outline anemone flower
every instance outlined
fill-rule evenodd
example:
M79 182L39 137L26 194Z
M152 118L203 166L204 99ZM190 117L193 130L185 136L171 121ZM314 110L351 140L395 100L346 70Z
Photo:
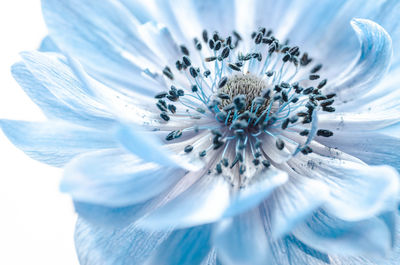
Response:
M12 73L22 87L48 118L45 122L2 120L1 127L10 140L32 158L65 169L60 190L71 194L78 216L75 238L80 264L169 264L297 264L396 264L396 224L399 197L400 141L399 73L400 67L398 15L400 11L399 1L271 1L267 0L237 1L206 1L184 0L177 1L93 0L42 0L43 14L50 33L38 51L20 53L23 60L12 67Z

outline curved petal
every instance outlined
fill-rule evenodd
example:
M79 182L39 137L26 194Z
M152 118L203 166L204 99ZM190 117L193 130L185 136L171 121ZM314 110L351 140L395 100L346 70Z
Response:
M337 79L333 81L331 86L327 87L327 91L336 93L339 99L343 102L347 102L355 100L361 95L363 95L369 91L379 82L389 69L392 56L392 40L386 31L379 25L369 20L361 19L353 19L351 23L359 39L361 47L361 51L358 60L341 75Z
M60 52L59 48L57 46L51 38L50 36L46 36L42 41L38 50L42 52Z
M60 100L46 88L46 83L35 77L23 62L12 65L12 75L20 85L28 96L32 99L34 103L38 105L46 116L50 119L59 119L81 124L86 126L95 127L109 127L113 122L112 120L106 117L101 117L101 113L91 113L85 109L85 106L81 105L70 106L64 103ZM46 73L47 77L51 81L52 75ZM54 69L53 70L52 74L55 74ZM69 87L65 86L66 90ZM62 72L60 72L61 76Z
M355 158L348 155L337 158L325 157L321 155L311 154L301 157L297 157L297 163L292 165L298 172L326 183L330 190L330 195L324 206L332 215L347 221L356 221L366 219L387 211L393 211L399 198L399 176L395 169L388 166L368 166Z
M79 217L92 225L104 227L110 229L123 228L132 224L136 221L141 218L151 210L155 207L155 205L161 199L157 200L151 200L136 204L128 206L122 207L112 207L96 204L77 201L74 201L74 206L75 210Z
M147 262L143 263L146 265L151 265L155 264L160 265L183 264L198 265L207 257L211 249L211 242L210 238L211 230L211 225L206 225L202 226L199 226L192 228L173 231L165 241L160 245Z
M342 255L379 257L384 256L391 246L391 234L386 224L378 218L373 218L355 222L348 222L329 216L322 212L318 212L306 223L296 228L293 233L299 240L316 249L326 253Z
M275 265L318 265L335 264L331 262L330 256L324 253L312 248L296 238L296 237L292 235L288 235L278 240L271 242L270 245L271 258L268 264Z
M370 165L380 165L385 164L393 167L400 171L400 139L395 137L376 132L366 132L368 131L356 132L346 131L344 132L335 132L332 137L318 139L319 142L331 148L338 149L360 159Z
M137 30L138 22L129 13L122 4L117 1L104 0L100 2L91 0L78 1L74 0L60 2L55 0L42 0L42 6L44 18L52 38L61 49L80 61L89 73L114 88L132 89L145 94L154 94L158 89L158 83L150 78L146 78L143 74L144 69L136 63L145 64L150 67L157 64L157 58L151 50L138 38Z
M0 125L3 131L10 141L32 158L50 165L60 167L64 165L74 157L80 154L93 150L116 147L117 143L113 140L112 136L109 132L96 130L64 123L48 122L31 122L7 120L0 120Z
M222 177L214 176L205 176L198 181L177 197L163 206L157 209L140 221L139 225L148 228L164 229L170 227L182 228L199 225L206 223L210 223L220 219L222 217L224 210L228 207L230 198L229 194L230 190L230 186Z
M118 129L116 133L116 137L119 142L129 151L134 154L146 161L169 167L174 167L183 168L188 170L195 171L200 169L202 165L196 161L191 161L187 159L187 157L176 155L170 152L163 147L161 141L155 137L154 133L144 131L136 125L132 124L128 125L121 124Z
M133 225L120 229L113 229L92 225L79 218L76 225L75 234L75 244L78 257L81 265L111 265L134 264L142 264L150 255L162 242L169 234L169 231L161 232L154 232L141 230Z
M353 221L360 220L374 216L387 210L391 211L395 209L399 195L399 176L394 169L386 166L379 166L369 167L353 165L342 165L341 170L341 179L336 181L341 187L331 189L331 197L328 201L325 206L330 212L345 220Z
M230 217L255 207L258 205L266 198L278 187L282 185L288 181L288 176L286 172L272 169L268 170L262 171L253 176L249 184L238 192L237 194L233 195L229 207L225 210L224 215L226 217Z
M107 107L97 101L91 90L76 77L67 63L59 55L55 54L35 52L23 52L21 55L26 67L37 81L39 83L45 88L62 104L67 106L74 111L81 113L82 116L88 116L92 118L96 118L107 121L113 118L107 109ZM48 96L51 100L54 97ZM41 93L44 93L43 88Z
M253 209L253 210L229 219L221 221L217 224L215 226L213 233L213 242L219 258L223 264L238 265L244 265L246 264L259 265L268 263L269 250L269 246L267 237L261 217L258 209Z
M329 193L328 187L322 182L306 178L302 178L295 181L293 180L278 188L270 198L264 203L267 213L264 214L270 214L271 224L271 230L273 238L278 239L287 234L299 224L307 218L328 199Z
M326 114L322 114L318 115L318 127L320 128L332 130L334 134L342 132L360 132L371 131L380 129L396 124L400 122L400 112L394 109L390 111L372 112L353 113L349 112Z
M120 149L113 149L111 150L102 150L85 154L76 158L67 165L64 171L64 177L61 183L61 190L70 194L74 200L98 204L105 206L118 207L122 207L145 201L159 194L172 186L184 175L184 171L179 169L169 168L162 167L154 163L146 162L137 157Z
M161 229L167 227L176 227L180 228L218 221L222 218L236 215L251 209L260 204L274 189L287 181L287 175L283 172L270 169L265 171L254 179L247 187L242 189L235 194L231 194L231 184L221 175L207 175L203 177L184 192L168 203L153 212L142 220L140 224L145 227L156 227Z

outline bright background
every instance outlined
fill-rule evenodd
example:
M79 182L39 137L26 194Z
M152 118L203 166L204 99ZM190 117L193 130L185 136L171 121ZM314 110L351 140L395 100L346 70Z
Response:
M61 170L42 164L31 159L12 145L0 130L0 264L7 265L78 265L73 240L74 223L76 218L71 202L68 196L59 192L58 186L61 175ZM0 46L0 118L27 120L41 120L45 117L26 95L12 77L10 71L11 65L19 60L18 52L26 50L35 50L39 45L41 40L46 34L46 29L42 17L40 5L40 0L13 0L11 1L3 1L0 10L0 31L1 35Z

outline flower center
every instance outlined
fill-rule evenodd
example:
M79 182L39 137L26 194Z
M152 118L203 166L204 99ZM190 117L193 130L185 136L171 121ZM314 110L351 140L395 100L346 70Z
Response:
M232 76L227 79L226 85L219 89L217 96L222 100L218 107L226 111L231 111L231 112L228 116L228 124L231 124L234 117L234 113L230 110L237 109L238 114L251 113L255 110L255 106L258 107L256 112L253 113L257 116L262 113L266 108L270 100L270 96L266 94L268 85L263 79L250 73L246 74L239 73ZM265 98L261 96L265 94Z
M314 137L329 137L333 135L331 131L317 128L317 111L333 112L334 94L324 94L323 90L327 82L326 78L320 81L321 64L311 65L312 60L306 52L301 53L299 47L280 43L271 33L262 28L252 34L254 44L249 52L238 51L242 37L236 32L224 39L216 32L209 38L207 30L202 33L203 43L195 37L194 42L195 49L198 53L191 56L189 50L185 46L181 46L182 58L175 63L176 70L167 66L162 70L166 81L171 84L169 91L159 93L154 97L158 100L156 104L160 111L161 124L170 121L171 116L183 125L180 129L169 132L165 140L189 143L183 150L188 156L196 148L201 159L209 159L218 175L227 169L232 176L243 176L250 163L251 167L268 167L272 164L285 162L300 153L306 155L313 151L309 146ZM194 137L182 140L181 136L187 133L199 133L204 130L209 131L205 141ZM175 74L179 74L187 81L175 81ZM210 158L209 153L218 155L219 159ZM201 65L195 66L191 59ZM240 181L238 186L246 184ZM247 178L238 177L240 180Z

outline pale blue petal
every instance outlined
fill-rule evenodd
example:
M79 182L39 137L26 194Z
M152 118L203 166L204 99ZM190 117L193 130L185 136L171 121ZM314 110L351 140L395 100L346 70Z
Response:
M285 237L270 243L271 255L271 260L270 264L277 265L321 265L332 264L328 255L312 248L296 238L294 235L289 235Z
M150 200L145 202L129 206L121 207L110 207L96 204L88 203L84 202L74 201L74 206L75 210L79 217L85 220L89 223L94 225L112 229L125 227L133 223L142 217L150 210L154 207L155 200Z
M72 109L61 102L46 88L38 81L26 67L24 63L20 62L13 65L12 68L12 72L13 76L26 93L41 109L45 115L49 118L57 118L74 122L83 121L89 118L85 118L80 112L72 110Z
M145 217L140 223L140 225L147 228L160 229L165 229L169 227L184 228L213 222L218 220L222 217L224 210L228 207L230 198L230 185L226 180L221 177L210 175L206 175L199 180L186 190L174 199Z
M28 52L21 53L26 68L30 74L22 67L15 69L14 74L33 98L43 106L49 109L48 105L52 105L57 100L56 106L65 106L72 110L72 114L81 116L81 120L94 120L96 125L101 125L102 122L106 124L102 126L110 126L113 122L113 118L106 106L91 94L91 90L76 77L64 58L52 53ZM29 77L31 79L23 80L24 77ZM37 87L41 88L37 91L33 89ZM45 98L38 98L43 95ZM67 115L71 115L71 113L67 113ZM60 116L63 117L61 112Z
M306 178L296 180L292 180L276 190L273 195L264 204L267 212L265 214L270 214L271 224L271 230L273 238L278 239L287 234L297 225L307 218L328 199L329 188L322 182Z
M132 124L129 125L121 124L116 133L116 138L122 145L126 149L137 156L148 162L153 162L163 166L179 168L195 171L200 169L202 165L196 161L191 161L185 156L176 155L169 151L163 146L161 141L155 136L154 132L144 131L144 129L136 125Z
M306 244L316 249L326 253L342 255L363 256L384 256L391 246L391 236L390 231L384 222L380 219L375 217L370 219L366 219L358 222L346 222L328 215L322 212L318 212L308 221L295 229L293 233L300 240Z
M286 172L273 169L269 169L258 173L252 177L252 181L245 187L236 194L232 196L231 202L228 208L225 210L224 215L226 217L230 217L255 207L268 197L274 190L288 181L288 177Z
M46 36L42 41L38 50L42 52L60 52L59 48L57 46L51 38L50 36Z
M396 241L396 243L394 247L391 252L387 253L385 257L372 259L364 257L344 257L339 255L337 256L331 255L331 259L333 264L338 265L397 265L399 264L400 252L400 246L399 242ZM397 226L397 230L395 230L393 235L396 239L400 238L400 230L399 226ZM396 221L399 217L398 214L394 214Z
M50 165L60 167L76 156L83 153L99 149L116 147L117 143L112 139L112 134L104 130L100 131L83 127L79 127L74 125L62 123L50 122L32 122L5 120L1 120L0 125L3 131L13 144L19 148L32 158Z
M75 230L75 245L79 261L81 265L116 265L139 264L143 264L144 262L162 241L168 236L169 232L159 232L143 231L132 225L122 229L113 229L92 225L79 218Z
M380 165L385 164L393 167L400 171L400 139L395 137L376 132L369 132L365 131L359 132L350 132L337 132L331 137L322 139L318 139L319 142L329 147L340 150L358 158L370 165ZM396 135L400 135L398 131Z
M149 21L154 20L154 18L146 5L146 1L140 0L119 0L136 18L139 22L143 24Z
M181 59L182 55L183 55L177 42L176 42L168 28L154 22L149 22L142 25L138 28L141 37L146 43L156 54L161 62L168 66L171 62L175 62ZM190 46L186 48L191 48Z
M216 248L218 257L223 264L236 265L246 265L244 264L260 265L267 264L269 256L269 246L267 237L261 217L258 209L253 210L229 219L223 220L216 224L213 233L213 244Z
M106 0L102 1L84 0L61 1L53 0L42 0L42 5L44 17L52 38L61 49L80 61L88 72L115 89L128 89L147 94L154 94L159 88L159 84L153 80L142 75L144 68L137 64L157 65L157 58L137 36L137 29L138 23L122 4L115 1Z
M339 100L343 102L348 102L356 99L361 95L365 94L373 88L385 75L389 68L392 56L392 40L386 31L379 25L369 20L361 19L352 19L352 25L360 41L361 49L358 59L341 75L336 79L332 81L330 86L327 87L327 91L336 93Z
M328 211L336 216L345 220L354 221L360 220L371 217L386 211L391 211L395 209L397 203L399 192L399 175L393 168L386 166L362 166L348 162L342 164L340 168L329 168L324 172L329 175L334 174L337 176L330 185L332 185L331 196L325 206ZM335 184L340 186L336 187Z
M145 201L155 196L168 189L178 181L184 174L184 170L163 167L151 162L146 162L135 156L120 149L114 149L110 150L101 150L85 154L76 158L67 165L64 171L64 176L61 183L61 190L70 194L74 200L98 204L105 206L116 207L122 207Z
M173 231L169 236L156 250L148 261L143 264L148 265L170 265L174 264L185 265L199 265L207 256L211 250L211 242L210 238L211 230L211 225L205 225L203 226L199 226L192 228Z
M222 176L218 175L206 175L199 180L184 192L164 206L154 211L140 223L145 227L155 227L162 228L174 226L179 227L188 227L217 221L225 217L230 217L241 213L256 207L276 188L287 181L287 176L284 172L272 170L263 170L263 174L254 177L254 181L244 188L240 190L235 194L231 194L231 187L227 180Z
M388 166L368 166L355 158L350 156L345 156L340 159L334 159L314 154L310 154L303 161L298 161L297 165L292 165L304 174L313 178L318 178L320 181L325 182L330 189L330 194L324 206L333 215L344 220L351 221L356 221L372 217L378 214L388 211L393 211L397 203L399 191L399 176L395 169Z
M293 44L300 45L305 48L307 52L313 54L312 49L311 48L319 42L326 29L334 20L340 10L346 2L346 0L331 0L321 1L315 0L313 1L292 1L292 6L288 4L287 8L282 10L281 14L289 13L294 21L290 24L281 25L280 30L284 30L288 25L292 26L289 32L285 37L290 40ZM275 14L275 21L274 23L279 25L280 21L278 14ZM291 13L296 11L292 9L298 9L301 11L295 16Z
M322 113L318 115L318 127L331 130L334 134L337 133L348 132L346 133L355 132L369 132L381 129L396 124L400 122L400 110L393 109L390 111L368 111L359 113L351 112L342 112L326 114Z
M221 1L207 0L199 1L195 0L191 0L192 3L198 18L203 29L207 29L210 33L216 30L223 36L227 36L231 34L234 29L235 31L235 1L229 0L219 0ZM201 34L201 31L196 34Z

